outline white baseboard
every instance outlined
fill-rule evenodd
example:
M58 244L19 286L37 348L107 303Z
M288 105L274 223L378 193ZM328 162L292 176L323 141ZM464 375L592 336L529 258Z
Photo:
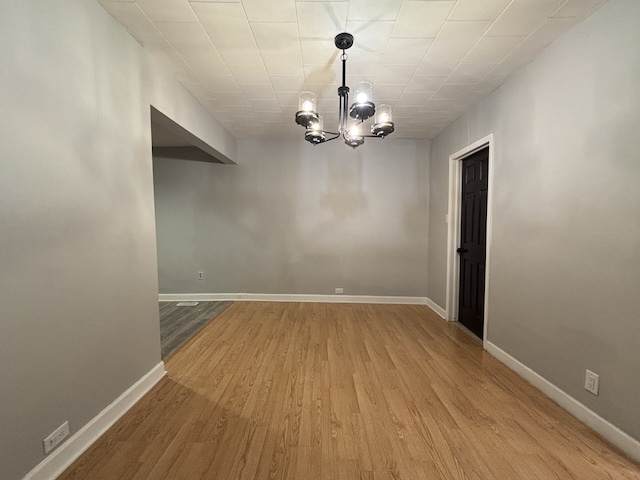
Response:
M428 298L426 298L426 305L430 308L443 319L447 319L446 311L432 300Z
M618 448L636 462L640 462L640 442L603 418L519 361L489 341L485 341L484 346L488 353L492 355L545 394L555 402Z
M199 294L158 294L159 302L202 301L260 301L283 302L306 302L329 303L358 303L381 304L402 304L427 305L433 308L429 303L435 304L425 297L393 296L342 295L275 294L230 293L203 293Z
M152 369L79 430L50 455L41 462L22 479L24 480L51 480L56 478L99 438L103 434L166 374L163 362L160 362Z

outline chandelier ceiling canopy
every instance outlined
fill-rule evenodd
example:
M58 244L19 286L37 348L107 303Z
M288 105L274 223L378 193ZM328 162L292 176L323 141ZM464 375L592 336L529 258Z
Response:
M380 105L377 109L372 100L372 85L368 82L360 82L354 86L354 92L355 102L349 106L349 95L350 89L346 84L346 67L347 57L346 50L353 45L354 39L351 34L345 32L337 35L334 41L337 48L343 52L340 58L342 62L342 85L338 87L339 107L337 132L324 130L323 119L316 111L316 95L308 91L301 92L299 96L299 110L295 116L296 123L305 128L305 139L315 145L342 137L347 145L355 148L364 143L364 137L377 138L383 138L395 131L392 119L392 110L390 105ZM364 121L375 116L374 122L371 126L369 134L363 134L362 130Z

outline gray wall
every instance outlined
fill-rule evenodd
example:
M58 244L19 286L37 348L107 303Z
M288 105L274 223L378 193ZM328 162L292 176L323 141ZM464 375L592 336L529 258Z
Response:
M339 141L314 147L303 140L300 128L300 139L293 141L240 141L238 148L238 165L227 166L172 159L154 158L154 171L158 240L159 281L161 293L261 293L284 294L334 294L334 287L343 287L345 294L358 295L425 296L427 280L427 245L429 170L429 141L397 140L370 140L354 151ZM196 280L197 271L205 271L205 281Z
M45 2L36 0L0 1L0 215L0 479L11 480L21 478L44 458L41 440L68 419L73 434L160 361L156 258L149 107L151 103L185 127L213 144L227 155L235 158L235 140L204 112L201 106L150 58L134 40L96 2L67 0Z
M640 343L640 296L637 291L640 280L640 169L637 138L640 131L640 2L633 0L614 0L603 6L595 14L548 48L544 53L475 108L434 139L432 147L429 276L429 297L444 307L446 270L446 226L443 221L447 205L448 155L490 133L495 133L495 186L488 337L490 341L635 438L640 439L640 363L637 350ZM586 367L600 375L600 397L592 396L583 389Z

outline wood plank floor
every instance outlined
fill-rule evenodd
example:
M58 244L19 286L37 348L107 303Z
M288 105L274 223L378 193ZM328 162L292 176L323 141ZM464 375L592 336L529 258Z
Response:
M482 350L481 346L463 330L445 322L424 306L275 303L233 303L168 360L168 375L58 479L297 479L393 480L462 479L640 479L640 467L619 454L601 438Z
M161 344L161 358L164 360L172 353L192 337L196 332L227 307L231 302L200 301L194 306L180 306L180 302L159 302Z

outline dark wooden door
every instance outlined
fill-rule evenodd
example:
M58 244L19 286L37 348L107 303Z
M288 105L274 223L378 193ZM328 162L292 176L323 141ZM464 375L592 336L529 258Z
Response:
M462 193L460 245L458 249L460 260L460 274L458 320L477 336L483 339L484 318L486 239L487 204L488 184L488 155L489 151L487 147L462 160Z

